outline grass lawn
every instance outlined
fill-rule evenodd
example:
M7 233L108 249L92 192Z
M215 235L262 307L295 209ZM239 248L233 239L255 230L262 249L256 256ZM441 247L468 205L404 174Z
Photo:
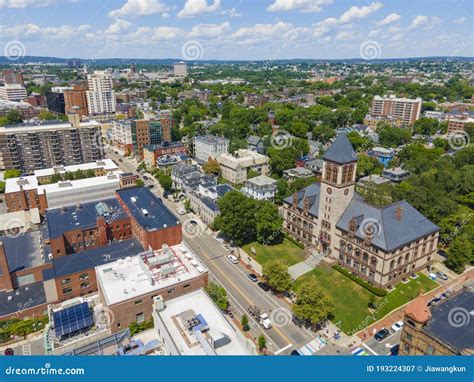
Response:
M329 267L319 267L295 280L293 286L294 291L297 292L302 283L312 278L314 278L333 300L335 305L332 321L334 323L340 322L341 328L346 334L353 334L363 329L368 325L382 318L393 310L418 296L421 289L425 293L439 285L430 279L426 275L419 273L419 277L415 280L411 280L406 284L400 283L396 285L396 289L383 297L375 297L375 301L378 306L375 310L370 310L368 306L372 293L354 282L339 272Z
M271 245L264 245L257 242L253 242L242 247L246 253L252 256L262 266L271 261L277 260L282 262L288 267L304 260L303 255L303 250L293 243L286 239L285 238L281 244ZM255 248L256 255L252 254L251 248Z

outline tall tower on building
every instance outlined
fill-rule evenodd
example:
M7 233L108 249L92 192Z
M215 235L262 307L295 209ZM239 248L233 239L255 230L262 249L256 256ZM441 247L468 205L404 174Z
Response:
M322 175L318 215L319 225L319 229L318 238L321 251L329 255L336 242L336 224L352 199L354 195L354 191L357 161L357 156L349 140L345 134L339 134L335 140L323 156L323 171Z
M87 74L88 84L88 89L86 92L88 108L89 115L106 114L116 113L116 102L115 93L113 89L113 83L111 74L104 71L96 71L92 74Z

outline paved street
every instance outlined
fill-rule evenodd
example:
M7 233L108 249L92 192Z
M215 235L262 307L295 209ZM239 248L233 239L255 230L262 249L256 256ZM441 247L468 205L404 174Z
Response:
M311 341L316 336L310 330L298 327L291 322L291 315L287 304L269 293L262 290L253 282L248 279L246 269L242 264L236 265L231 263L227 258L229 252L223 248L220 242L216 240L211 231L201 227L196 230L196 234L187 232L184 228L184 240L200 258L209 270L212 278L225 287L228 292L232 308L240 318L250 305L256 305L264 312L270 313L274 327L269 330L265 330L249 315L251 327L251 333L256 337L263 333L267 338L267 345L272 352L279 354L289 354L293 349L298 348ZM123 171L136 173L136 165L124 158L119 162L119 156L108 150L107 155L116 162ZM144 181L147 186L152 184L156 187L152 189L174 213L179 205L161 196L158 183L154 179L150 178ZM176 214L184 224L191 218L187 215L181 216Z

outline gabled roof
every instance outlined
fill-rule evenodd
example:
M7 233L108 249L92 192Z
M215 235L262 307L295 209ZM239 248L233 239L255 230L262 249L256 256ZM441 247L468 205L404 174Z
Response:
M309 204L309 208L308 213L316 217L318 216L319 205L320 197L320 183L318 182L310 185L302 189L297 192L298 198L298 208L304 209L304 202L305 198L308 198ZM294 195L292 195L283 200L286 203L292 205L293 203Z
M331 145L323 155L322 158L325 160L333 162L340 164L348 163L357 161L357 156L346 134L340 133Z
M341 229L348 232L351 219L355 219L357 230L356 228L355 236L363 240L365 238L367 230L374 230L372 244L385 251L392 251L413 241L433 233L439 230L439 228L408 203L405 201L400 201L382 208L376 207L365 202L359 198L354 198L350 203L344 212L336 225Z

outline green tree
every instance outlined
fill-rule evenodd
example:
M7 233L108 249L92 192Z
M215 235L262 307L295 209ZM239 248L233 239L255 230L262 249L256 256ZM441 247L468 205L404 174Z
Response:
M172 188L172 180L170 176L165 174L161 174L158 179L161 186L164 190L165 191L170 191Z
M312 279L301 285L300 290L298 291L296 300L292 307L292 312L298 319L307 320L313 325L317 325L326 320L333 310L334 308L334 304L330 297L321 289L315 280Z
M250 330L249 323L249 319L247 315L245 314L244 314L241 319L241 323L243 331L248 331Z
M135 181L136 186L141 187L145 186L144 185L144 181L142 179L138 178Z
M17 110L10 110L5 116L5 123L6 125L10 125L17 124L22 122L22 117L19 111Z
M203 163L202 169L205 173L210 174L218 175L220 170L220 168L219 164L216 160L212 159L209 159L204 165Z
M397 147L403 144L409 143L411 139L411 131L406 128L401 128L395 127L387 126L379 130L379 141L382 146L387 147Z
M211 298L222 311L226 311L228 309L229 305L227 294L225 288L215 283L211 282L209 282L205 288L205 290Z
M268 202L264 201L259 203L256 213L256 223L257 239L260 243L269 244L275 242L281 241L282 233L281 235L282 220L278 212L278 208L275 204Z
M440 124L438 120L433 118L421 117L414 124L414 131L416 134L427 135L429 136L435 134L440 127Z
M13 169L7 169L9 170L5 170L4 175L4 179L16 178L20 176L21 174L21 170Z
M258 338L258 347L260 351L261 351L266 348L266 339L264 335L260 335Z
M286 266L282 263L278 261L272 261L267 263L263 267L263 273L269 285L278 292L282 293L289 290L291 286L291 278L289 274Z
M454 238L452 242L448 251L448 257L446 261L446 265L451 269L458 273L463 272L466 265L474 263L473 249L472 242L467 234L463 234Z
M240 246L256 239L256 218L255 214L256 206L256 202L252 199L247 197L238 191L230 191L217 201L219 209L221 213L215 220L215 227L236 244Z

